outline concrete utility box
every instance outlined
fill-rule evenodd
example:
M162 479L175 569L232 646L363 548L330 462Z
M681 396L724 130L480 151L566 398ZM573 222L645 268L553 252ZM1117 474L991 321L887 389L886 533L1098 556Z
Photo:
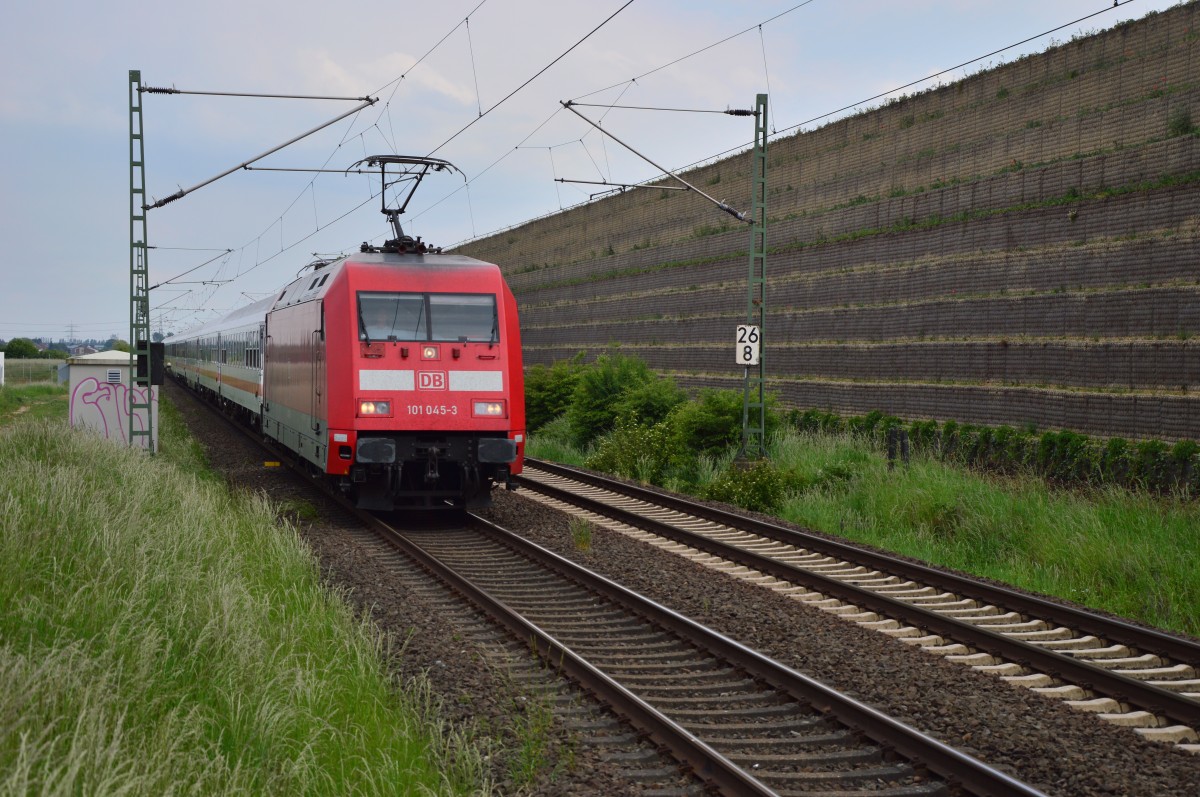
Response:
M129 402L131 354L114 350L68 358L70 381L70 422L73 428L93 429L107 439L129 444ZM139 403L145 403L147 390L151 391L150 397L153 440L149 444L156 452L159 432L158 409L159 388L155 386L150 388L134 387ZM143 448L147 447L148 437L137 437L136 444ZM139 429L144 427L144 418L134 417Z

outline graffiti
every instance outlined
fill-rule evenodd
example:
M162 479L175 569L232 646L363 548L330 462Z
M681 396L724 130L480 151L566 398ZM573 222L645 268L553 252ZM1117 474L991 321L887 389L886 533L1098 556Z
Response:
M81 380L73 389L70 401L70 422L73 428L93 429L108 440L128 441L126 422L129 417L129 386L117 383L103 383L92 376ZM140 403L147 402L147 394L152 388L134 388L136 400ZM134 416L134 429L145 428L145 418L140 413ZM145 437L138 438L144 448L148 443Z

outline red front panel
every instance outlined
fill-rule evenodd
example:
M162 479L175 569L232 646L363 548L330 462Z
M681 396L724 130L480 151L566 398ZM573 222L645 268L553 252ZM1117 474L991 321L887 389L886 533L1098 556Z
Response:
M495 266L478 262L441 267L436 256L426 256L418 262L348 263L325 296L325 316L328 385L327 402L330 434L347 433L352 437L373 432L427 430L431 431L500 433L518 440L523 453L524 409L519 330L516 303ZM399 329L393 339L372 339L369 329L359 325L360 297L396 296L494 296L498 323L495 342L490 340L491 331L474 330L467 340L429 340L430 333L406 335ZM349 463L339 459L338 444L330 440L329 472L344 472ZM511 470L520 472L520 457ZM432 313L436 318L439 309L435 302Z

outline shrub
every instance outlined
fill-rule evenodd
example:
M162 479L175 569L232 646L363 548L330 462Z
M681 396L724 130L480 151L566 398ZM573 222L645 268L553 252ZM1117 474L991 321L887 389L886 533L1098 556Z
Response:
M734 462L704 489L703 497L736 505L752 511L769 512L778 508L782 502L786 485L786 476L768 460L760 460L749 464Z
M595 450L585 461L586 467L618 475L645 483L661 483L673 461L687 459L689 451L675 449L665 424L643 425L621 422L617 428L600 438Z
M617 416L617 403L623 394L649 382L656 378L647 365L638 359L614 353L602 355L589 367L581 369L567 413L575 443L584 446L615 428Z
M1106 443L1100 458L1100 467L1102 478L1107 481L1119 484L1127 484L1130 470L1128 442L1122 438L1111 438Z
M623 423L651 426L664 420L674 408L687 400L685 392L676 385L673 379L666 377L656 377L625 392L617 399L615 407L618 424Z
M1192 119L1190 109L1186 108L1177 108L1170 116L1168 124L1168 137L1175 137L1189 135L1197 131Z
M909 427L910 443L915 450L970 466L1011 473L1027 469L1048 480L1062 484L1111 484L1159 492L1181 490L1193 496L1200 495L1200 444L1186 440L1168 446L1160 441L1143 441L1134 446L1122 438L1099 440L1069 431L1037 433L1036 427L1029 423L1019 429L1007 426L985 427L948 421L940 425L935 421L913 421ZM877 411L847 420L825 410L790 410L788 420L797 430L813 433L835 433L848 430L883 443L881 432L900 421Z
M1135 448L1131 463L1131 469L1130 478L1136 485L1148 490L1162 490L1169 489L1168 469L1166 463L1166 457L1168 449L1165 443L1157 440L1141 441Z
M536 431L565 412L569 408L582 368L580 361L584 355L581 351L578 355L568 360L560 360L549 367L539 364L528 369L525 374L525 402L528 431Z
M666 421L670 429L673 447L679 450L691 449L694 455L719 456L731 448L740 444L742 435L743 395L740 391L703 389L696 399L679 405L673 409ZM767 395L767 403L765 436L770 437L778 428L779 419L773 408L775 400L773 396Z

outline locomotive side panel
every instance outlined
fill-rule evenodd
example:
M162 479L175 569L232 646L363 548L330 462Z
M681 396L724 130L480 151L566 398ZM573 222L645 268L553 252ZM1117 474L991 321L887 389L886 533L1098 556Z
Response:
M505 343L504 347L507 354L507 370L509 379L510 423L510 437L516 445L516 458L509 468L511 474L520 474L523 469L526 423L524 396L523 365L520 334L520 327L516 300L507 284L502 283L504 315Z

